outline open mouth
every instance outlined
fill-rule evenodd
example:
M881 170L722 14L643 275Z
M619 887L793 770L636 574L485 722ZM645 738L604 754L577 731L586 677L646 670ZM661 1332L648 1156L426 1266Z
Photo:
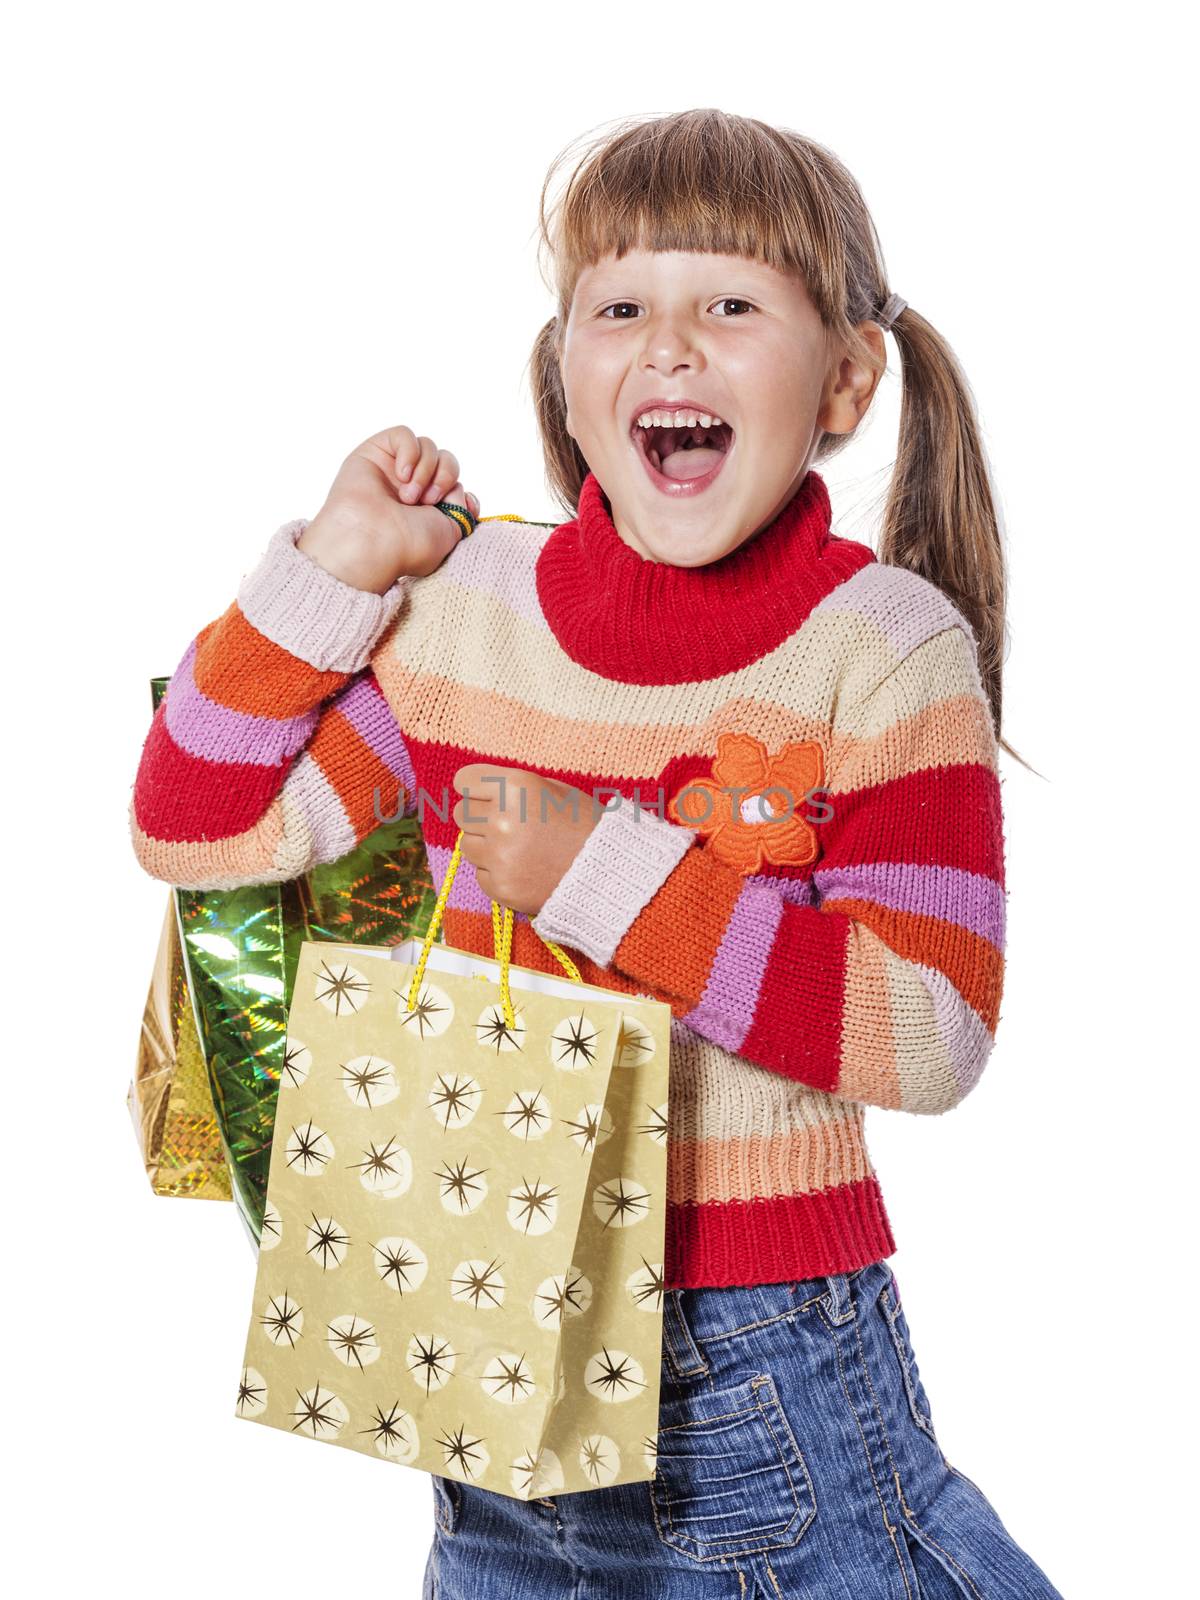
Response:
M708 487L718 476L733 445L734 430L724 422L707 426L678 427L668 426L641 427L635 421L631 430L637 448L652 480L663 492L676 495L697 493Z

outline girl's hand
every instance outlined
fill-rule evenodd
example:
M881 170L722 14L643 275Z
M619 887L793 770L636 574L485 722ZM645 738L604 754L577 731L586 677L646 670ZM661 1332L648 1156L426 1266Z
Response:
M452 782L463 798L453 807L453 820L463 832L462 856L473 865L482 888L493 901L533 916L540 911L586 841L604 809L603 803L579 788L518 768L471 762L457 769Z
M480 503L463 489L456 457L403 425L379 432L356 448L345 460L320 511L297 540L297 548L351 586L384 594L401 575L425 576L437 568L463 535L456 520L433 508L440 499L466 504L477 517Z

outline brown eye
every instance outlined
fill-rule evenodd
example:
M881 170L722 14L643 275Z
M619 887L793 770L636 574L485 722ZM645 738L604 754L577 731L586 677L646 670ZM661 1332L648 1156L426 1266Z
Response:
M725 312L720 313L723 315L742 315L745 311L754 309L748 301L735 297L724 297L715 304L719 306L732 306L744 308L743 311L731 313Z
M605 308L601 315L608 316L610 312L618 312L631 311L636 315L638 308L634 303L628 302L617 302ZM613 320L631 320L623 316L613 317Z

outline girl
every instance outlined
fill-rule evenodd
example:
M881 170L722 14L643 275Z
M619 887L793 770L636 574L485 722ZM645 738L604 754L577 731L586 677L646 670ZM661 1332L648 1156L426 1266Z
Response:
M1010 1537L984 1494L942 1455L888 1257L896 1247L862 1131L867 1104L932 1116L953 1108L977 1083L993 1042L1003 978L1004 866L998 774L1004 581L1000 539L968 386L934 327L890 291L873 225L854 180L827 150L793 133L712 109L623 124L586 150L541 218L558 304L534 346L535 399L550 479L571 517L556 528L498 519L480 528L454 456L403 426L381 431L348 455L317 518L283 524L229 607L188 646L148 735L131 803L133 845L145 870L174 884L217 888L289 877L346 852L399 805L419 812L435 881L463 830L463 858L444 917L448 942L490 955L492 900L515 908L514 962L554 969L539 935L569 947L586 982L663 997L673 1007L662 1393L657 1472L652 1482L541 1497L524 1504L447 1475L433 1478L436 1524L425 1597L850 1597L1045 1597L1057 1591ZM832 533L829 494L816 470L862 422L882 374L889 327L903 357L901 440L879 551Z

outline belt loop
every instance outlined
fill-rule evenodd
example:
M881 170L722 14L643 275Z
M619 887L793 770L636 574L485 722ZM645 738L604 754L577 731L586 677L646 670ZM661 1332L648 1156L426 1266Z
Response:
M843 1324L852 1321L857 1313L851 1289L849 1275L843 1273L826 1276L827 1292L822 1298L829 1320L835 1324Z
M683 1310L682 1297L686 1290L672 1289L665 1292L663 1307L663 1349L677 1377L685 1377L699 1374L707 1375L709 1371L708 1363L694 1340Z

